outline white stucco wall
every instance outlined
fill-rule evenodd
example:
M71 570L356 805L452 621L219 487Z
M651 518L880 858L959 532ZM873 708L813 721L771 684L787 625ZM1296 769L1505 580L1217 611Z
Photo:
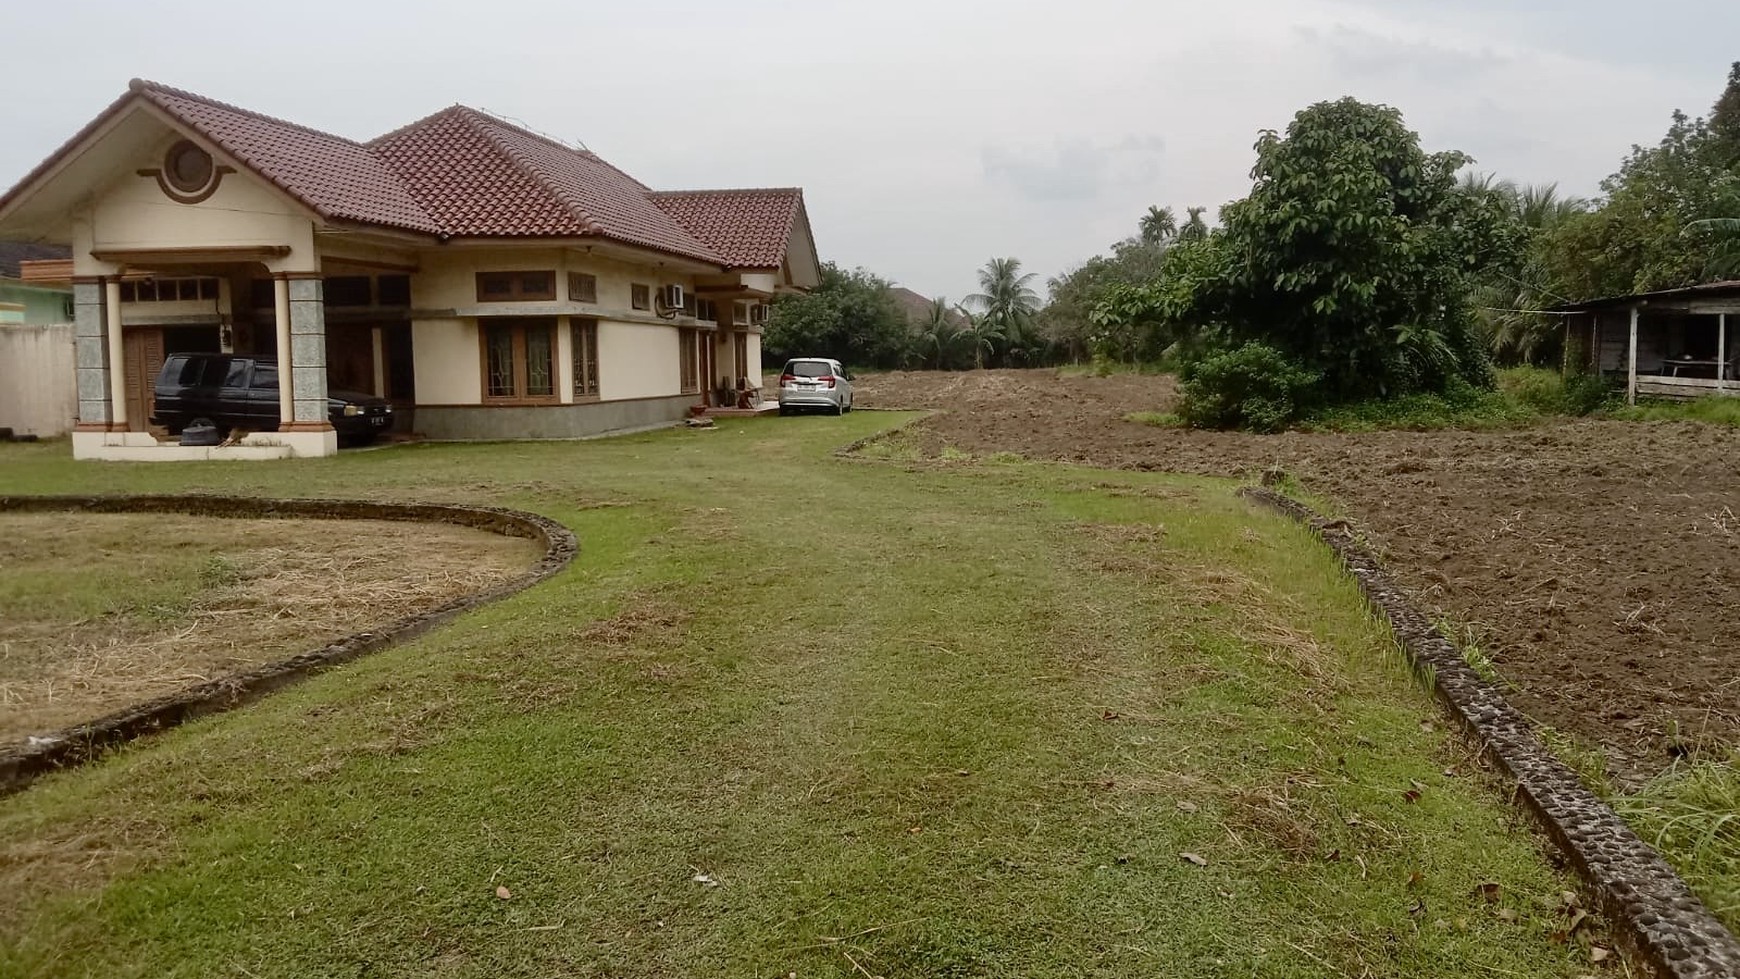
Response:
M482 387L479 337L476 321L456 319L415 320L412 325L412 340L417 402L421 404L465 405L482 403Z
M196 204L179 203L164 194L155 177L136 174L136 169L161 167L163 152L181 137L165 128L163 139L149 151L125 162L123 173L97 192L89 204L75 217L74 246L75 273L100 274L110 270L90 257L91 250L120 249L141 250L262 246L290 246L290 254L267 263L273 270L313 270L319 267L313 243L313 223L308 213L287 196L237 166L237 172L224 174L214 195Z
M694 285L693 275L651 265L634 265L594 256L576 250L552 248L495 248L485 249L461 248L423 250L418 273L412 276L412 306L429 310L476 308L507 315L522 314L528 303L479 303L476 293L476 277L479 272L554 270L557 274L557 302L568 302L566 276L571 271L597 276L597 310L628 312L631 308L631 285L637 282L655 290L662 285L677 284L692 292Z
M606 321L600 321L598 338L600 373L599 382L601 400L677 395L681 393L679 332L678 328Z

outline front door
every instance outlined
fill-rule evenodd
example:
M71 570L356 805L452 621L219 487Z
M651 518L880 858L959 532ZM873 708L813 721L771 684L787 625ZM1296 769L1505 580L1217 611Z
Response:
M154 410L154 383L166 357L163 330L157 327L142 327L123 330L124 369L122 374L129 431L148 432L151 428L148 420Z

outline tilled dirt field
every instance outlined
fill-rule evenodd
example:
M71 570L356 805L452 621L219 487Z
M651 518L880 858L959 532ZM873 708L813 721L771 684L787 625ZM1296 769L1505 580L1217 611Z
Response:
M1542 722L1604 747L1612 774L1628 782L1661 770L1683 753L1740 742L1740 431L1691 423L1559 422L1520 430L1255 435L1161 429L1124 420L1129 412L1164 410L1175 392L1169 376L1059 377L1052 370L875 374L859 380L855 394L862 407L948 408L916 429L926 450L1016 451L1030 458L1221 476L1248 476L1280 466L1315 493L1337 501L1426 606L1467 627L1511 684L1513 702Z

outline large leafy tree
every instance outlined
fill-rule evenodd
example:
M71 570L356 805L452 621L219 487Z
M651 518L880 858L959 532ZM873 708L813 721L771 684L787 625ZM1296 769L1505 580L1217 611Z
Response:
M1155 241L1146 228L1157 210L1170 219L1170 210L1151 207L1138 224L1138 234L1113 244L1109 255L1099 255L1048 281L1048 300L1037 316L1037 329L1056 353L1074 360L1090 356L1123 362L1159 359L1166 345L1156 343L1146 321L1094 315L1096 310L1115 292L1151 284L1162 276L1169 252L1209 233L1202 216L1206 208L1190 208L1191 221Z
M1740 217L1740 65L1736 64L1708 119L1694 119L1679 111L1659 145L1635 148L1619 171L1603 183L1599 207L1554 227L1543 259L1554 290L1576 300L1689 285L1740 273L1740 235L1718 219Z
M909 323L891 294L889 282L863 269L845 270L831 262L822 265L820 286L806 294L784 296L775 301L763 339L764 359L774 364L795 356L832 356L852 366L902 367L912 347Z
M1476 329L1470 299L1476 276L1489 260L1512 249L1501 208L1493 201L1459 191L1456 175L1471 160L1459 152L1426 153L1397 110L1350 99L1313 105L1298 114L1284 135L1268 131L1257 141L1252 194L1223 208L1218 257L1225 263L1192 295L1186 315L1221 324L1230 345L1265 342L1323 376L1327 396L1348 399L1441 389L1456 381L1490 385L1491 371Z

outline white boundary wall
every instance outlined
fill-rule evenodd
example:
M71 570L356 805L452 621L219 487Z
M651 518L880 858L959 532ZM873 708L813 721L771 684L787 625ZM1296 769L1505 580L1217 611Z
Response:
M65 435L74 427L78 406L75 373L75 327L71 324L41 325L8 325L0 325L0 427L13 429L16 434L31 434L46 438Z

